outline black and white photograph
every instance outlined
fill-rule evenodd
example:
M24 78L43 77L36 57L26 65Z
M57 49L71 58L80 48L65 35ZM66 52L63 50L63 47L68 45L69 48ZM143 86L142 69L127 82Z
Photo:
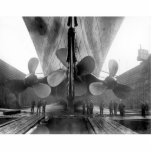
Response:
M150 32L150 17L144 17L82 17L78 16L60 17L45 17L41 16L31 17L0 17L0 39L1 43L0 62L0 133L3 134L94 134L151 134L151 64L150 41L149 30Z
M99 2L66 1L58 2L37 1L23 2L17 0L8 2L0 4L0 135L0 149L3 151L35 151L39 152L46 151L64 151L76 152L80 151L95 152L99 151L108 152L116 151L132 152L152 151L149 149L151 138L151 59L152 17L149 12L150 4L145 0L145 2L124 2L117 0L112 2L107 0L107 3Z

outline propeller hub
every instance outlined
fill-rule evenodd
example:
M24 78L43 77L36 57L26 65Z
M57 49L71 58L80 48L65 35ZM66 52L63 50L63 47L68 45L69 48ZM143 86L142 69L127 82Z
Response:
M36 75L32 74L29 75L29 76L25 78L24 83L27 87L29 87L33 85L38 83L38 80Z
M104 84L106 84L108 89L114 89L117 83L115 79L110 77L107 77L104 82L106 83Z

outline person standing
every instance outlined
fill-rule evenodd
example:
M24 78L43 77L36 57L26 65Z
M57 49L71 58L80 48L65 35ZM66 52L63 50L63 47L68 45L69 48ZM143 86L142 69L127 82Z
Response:
M102 115L103 116L104 104L102 101L100 104L100 115Z
M41 112L41 101L40 99L37 103L37 114L40 114Z
M141 104L141 113L144 118L146 115L146 107L144 102L142 103Z
M93 114L93 110L94 106L92 102L90 104L90 114L94 115Z
M110 116L113 116L113 104L112 100L109 104L109 108Z
M45 115L46 106L46 102L45 99L42 106L43 112Z
M35 101L33 99L31 106L31 113L33 114L34 113Z
M116 117L118 109L118 105L117 102L114 102L114 114Z
M149 106L147 101L145 104L145 112L147 116L149 112Z
M122 103L120 103L119 106L120 116L124 116L125 114L125 105Z

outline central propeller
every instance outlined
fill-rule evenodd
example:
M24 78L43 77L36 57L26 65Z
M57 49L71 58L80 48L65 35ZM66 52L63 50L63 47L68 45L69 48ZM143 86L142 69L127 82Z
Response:
M75 88L75 95L78 96L79 96L87 92L87 86L82 81L81 77L89 74L93 72L95 67L95 63L94 59L90 56L86 56L76 65L75 70L74 78ZM51 87L55 87L57 86L64 81L67 77L67 69L65 70L63 69L59 69L59 70L52 72L47 78L48 83ZM68 49L64 48L62 48L56 51L56 55L61 62L66 68L68 68L68 65L66 61L68 52Z
M43 83L39 83L39 80L35 74L35 72L39 63L39 60L36 58L31 58L28 63L28 65L29 75L26 76L24 80L10 80L6 83L6 87L7 87L13 91L20 92L24 91L26 88L31 87L34 91L37 96L41 98L45 98L50 95L51 91L51 89L48 85Z
M108 65L109 71L109 76L102 82L94 82L89 85L89 89L91 93L91 94L95 95L99 95L103 93L106 89L112 89L115 95L119 98L124 99L128 97L132 89L128 86L127 85L119 84L114 78L114 77L116 74L118 70L118 63L114 60L110 60Z

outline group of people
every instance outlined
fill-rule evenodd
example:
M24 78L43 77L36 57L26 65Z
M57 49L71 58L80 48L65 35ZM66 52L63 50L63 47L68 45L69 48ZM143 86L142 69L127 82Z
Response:
M83 106L83 114L87 113L85 114L89 115L91 114L92 115L93 114L93 110L94 106L92 102L88 103L87 103L86 107L84 103Z
M116 116L118 112L119 109L119 111L121 116L124 116L125 112L125 106L122 102L119 104L116 102L112 101L109 103L109 107L107 108L109 108L109 112L110 116L116 115L114 116ZM100 115L103 115L104 107L104 102L101 102L99 107L100 109Z
M109 105L108 109L109 107L109 112L110 116L116 115L115 116L118 114L118 110L120 112L120 116L124 116L125 114L125 106L122 102L118 104L117 102L111 101L109 104ZM92 115L93 113L94 105L91 101L90 103L84 104L83 103L82 108L83 114ZM104 106L105 108L104 102L101 102L99 106L100 111L100 115L103 115L104 113Z
M46 105L46 101L43 101L43 103L40 99L37 103L37 114L40 114L41 112L45 114ZM31 106L31 113L33 114L34 113L34 109L36 105L35 101L33 99Z
M109 104L109 108L110 116L117 115L118 109L120 113L120 116L124 116L125 114L125 106L122 102L118 104L119 103L115 102L111 101Z

